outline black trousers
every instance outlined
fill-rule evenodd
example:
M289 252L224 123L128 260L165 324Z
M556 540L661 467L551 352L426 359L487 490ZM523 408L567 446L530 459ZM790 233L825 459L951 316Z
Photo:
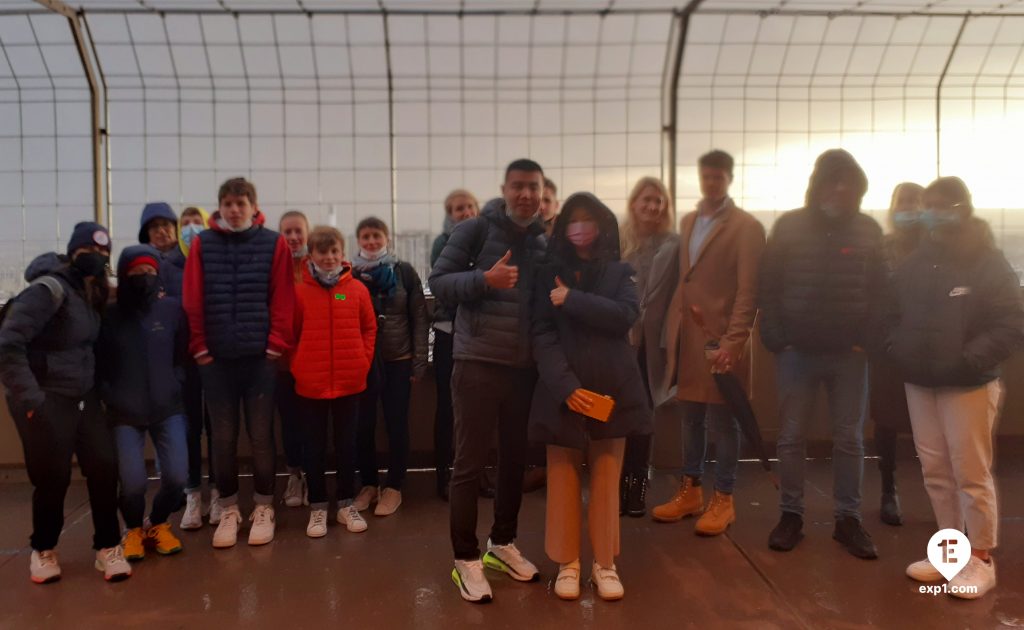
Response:
M334 447L337 462L336 495L339 503L351 501L354 497L355 464L356 456L356 430L360 396L358 394L334 399L313 399L297 396L299 416L303 440L302 448L310 505L316 509L327 509L326 467L329 426L333 431Z
M633 475L646 476L648 472L653 434L635 435L627 436L623 462L622 476ZM638 361L640 365L640 371L645 388L650 392L649 379L646 362L645 350L642 345L638 351Z
M473 560L481 557L477 535L479 477L488 461L495 429L498 433L498 479L494 504L494 521L490 535L492 542L498 545L511 543L516 537L518 516L521 505L523 478L527 455L527 425L537 374L535 369L516 368L481 362L455 360L452 382L454 405L455 458L450 488L450 532L455 560Z
M454 415L451 382L454 367L453 352L453 335L436 329L434 335L433 357L436 386L436 403L434 433L434 463L439 479L447 480L448 472L453 460L453 435Z
M33 530L30 543L34 550L44 551L56 548L64 522L64 502L72 471L72 455L77 456L81 470L86 479L94 530L93 547L98 550L115 546L120 542L120 527L118 519L118 470L114 438L100 410L97 395L91 393L80 399L48 393L44 405L31 419L15 416L15 423L22 442L27 473L34 489L32 500Z
M211 487L215 486L215 478L213 461L213 448L210 418L209 413L205 406L203 397L202 382L198 368L194 361L189 360L186 366L184 386L182 391L186 417L188 421L187 443L188 457L188 476L186 490L196 490L201 486L202 476L202 436L205 429L207 437L207 457L209 476L209 483Z
M295 391L295 379L289 370L279 370L277 374L277 383L275 389L276 406L280 420L280 426L283 448L289 472L299 469L303 466L303 430L301 424L299 398Z
M377 399L382 401L388 444L388 471L385 483L386 487L400 490L408 468L409 440L409 424L408 419L411 394L412 360L384 361L375 358L367 379L367 388L360 397L359 418L357 437L359 470L363 486L375 486L379 483L376 447Z

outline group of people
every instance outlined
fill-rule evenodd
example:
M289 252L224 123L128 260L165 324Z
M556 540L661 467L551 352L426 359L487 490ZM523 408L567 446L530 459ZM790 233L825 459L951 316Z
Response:
M1018 280L983 221L974 217L969 190L958 178L942 177L926 187L903 183L894 191L888 235L860 208L868 183L851 154L831 149L816 160L803 208L782 214L770 233L732 201L733 157L717 149L699 159L701 201L676 224L670 194L658 178L642 177L630 193L623 224L597 196L581 191L559 203L557 188L534 160L518 159L506 168L500 196L481 208L471 192L457 189L445 199L445 229L434 245L428 284L435 301L431 316L417 271L395 256L387 223L369 216L356 229L357 252L348 256L343 235L332 227L312 226L300 211L285 212L276 231L266 227L253 184L239 177L221 185L216 213L152 203L143 210L138 243L120 252L115 297L107 280L110 234L96 222L76 225L64 255L44 254L25 271L29 285L0 314L0 377L22 441L33 494L31 580L45 584L61 577L56 550L74 453L86 478L95 530L96 567L111 581L127 578L148 547L165 556L183 549L168 520L182 506L181 530L203 527L201 435L207 432L213 547L234 547L242 524L238 479L238 433L244 418L250 443L254 485L248 544L269 544L275 533L275 407L289 472L282 499L288 507L309 506L308 537L326 536L330 507L326 479L328 443L335 447L335 520L352 533L368 529L362 511L386 517L400 508L409 450L409 409L412 387L427 371L431 327L436 384L435 455L438 494L449 501L454 583L468 602L492 600L486 568L528 583L541 575L515 544L527 465L547 470L545 552L558 566L554 594L570 601L580 596L584 494L592 559L590 579L603 600L621 599L625 591L616 567L621 515L645 516L654 409L665 406L683 422L683 472L677 492L650 510L655 521L674 522L696 515L695 533L716 536L733 524L741 430L718 386L717 373L730 373L749 392L753 324L777 365L781 428L777 443L781 519L768 538L772 550L791 551L802 539L806 432L819 388L826 391L833 441L835 539L855 557L878 557L862 519L863 425L871 411L882 474L882 521L902 523L894 476L896 434L911 430L938 526L964 530L973 546L971 562L955 579L958 596L978 598L994 586L998 518L992 469L994 425L1002 402L999 365L1024 343L1024 310ZM478 500L496 439L493 524L483 553L477 536ZM153 441L162 485L145 517L145 435ZM379 402L388 438L386 478L379 480L375 439ZM907 567L908 576L925 582L943 579L925 559ZM703 481L708 438L716 449L712 489L705 498Z

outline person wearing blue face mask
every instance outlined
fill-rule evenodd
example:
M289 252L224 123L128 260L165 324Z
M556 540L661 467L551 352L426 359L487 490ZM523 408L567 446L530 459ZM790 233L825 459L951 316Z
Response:
M997 584L991 552L997 545L999 514L993 475L993 433L1003 399L999 365L1024 346L1024 309L1018 276L994 243L986 222L974 218L970 192L959 178L942 176L925 189L921 243L894 274L887 351L899 367L905 386L911 425L926 488L939 529L953 528L966 533L971 545L971 559L951 581L953 596L972 599L981 597ZM909 564L906 574L917 581L940 581L942 576L927 559Z
M883 353L876 353L870 359L870 413L874 423L874 441L879 460L882 492L880 510L880 518L883 523L894 526L902 526L902 515L895 481L896 453L897 438L899 433L910 433L910 422L904 387L895 364ZM924 188L916 183L905 182L896 186L893 192L888 217L891 230L883 239L883 249L889 274L893 273L903 261L918 245L922 232L920 218Z

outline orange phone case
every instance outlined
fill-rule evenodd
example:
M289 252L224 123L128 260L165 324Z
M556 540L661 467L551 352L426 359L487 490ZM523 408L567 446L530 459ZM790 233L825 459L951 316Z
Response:
M594 398L594 404L586 415L589 417L601 422L607 422L615 407L615 403L614 399L608 396L602 395L592 391L583 389Z

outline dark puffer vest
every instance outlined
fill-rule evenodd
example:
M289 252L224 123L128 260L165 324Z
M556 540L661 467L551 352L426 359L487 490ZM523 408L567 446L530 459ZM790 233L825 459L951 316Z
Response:
M198 237L201 242L200 252L205 278L204 286L205 334L210 353L217 359L232 359L263 356L266 350L270 326L270 306L269 302L271 274L279 234L258 224L244 232L232 233L210 229L203 232Z

